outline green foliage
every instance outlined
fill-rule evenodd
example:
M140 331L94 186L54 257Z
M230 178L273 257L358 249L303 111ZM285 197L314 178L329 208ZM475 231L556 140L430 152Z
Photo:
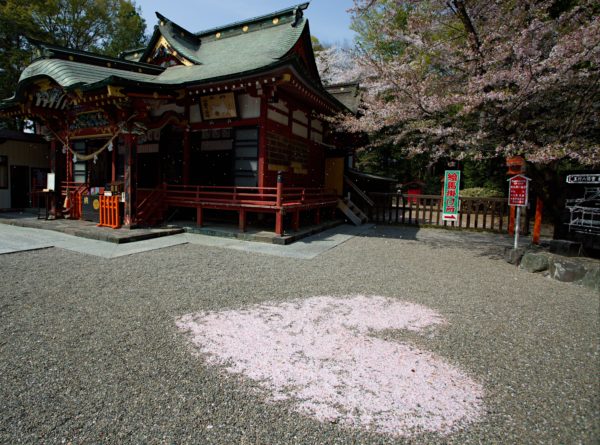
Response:
M487 198L504 197L503 192L497 189L480 187L475 187L471 188L466 188L460 191L460 197Z
M140 16L141 12L137 6L132 2L124 0L119 0L117 13L109 23L108 30L108 34L112 38L104 42L104 46L101 48L101 52L107 55L116 56L123 51L143 47L147 42L146 33L146 25L145 20Z
M494 158L496 159L478 160L480 161L470 160L464 161L462 165L462 178L464 188L472 188L481 187L491 189L503 190L506 186L506 167L503 159Z
M326 48L325 47L316 36L312 35L310 36L313 49L313 52L317 53L324 50Z
M381 0L371 8L354 17L350 28L357 33L357 42L361 49L385 60L390 60L396 55L400 54L405 47L404 43L390 38L383 30L381 25L384 21L396 29L405 29L407 25L407 20L409 12L409 6L392 0Z
M0 100L9 97L13 94L21 72L31 62L33 51L26 38L32 38L61 46L115 56L126 49L137 48L145 44L146 24L133 0L31 0L27 2L20 0L0 0ZM18 127L19 123L9 122L8 127Z

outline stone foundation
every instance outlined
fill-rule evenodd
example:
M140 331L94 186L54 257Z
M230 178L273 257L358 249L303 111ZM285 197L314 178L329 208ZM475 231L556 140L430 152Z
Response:
M517 251L507 248L505 254L505 260L512 264L518 264L519 268L532 273L542 273L556 280L564 282L570 282L581 285L596 291L600 292L600 260L590 259L592 258L570 256L574 253L572 246L566 246L567 256L557 254L552 252L558 249L551 249L549 251L537 246L532 246L527 249L518 249Z

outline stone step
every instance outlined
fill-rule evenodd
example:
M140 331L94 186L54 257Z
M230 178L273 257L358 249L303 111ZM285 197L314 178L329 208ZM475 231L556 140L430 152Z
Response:
M342 212L353 224L357 225L357 226L362 224L363 222L361 218L350 208L346 202L342 200L338 200L338 204L337 206Z

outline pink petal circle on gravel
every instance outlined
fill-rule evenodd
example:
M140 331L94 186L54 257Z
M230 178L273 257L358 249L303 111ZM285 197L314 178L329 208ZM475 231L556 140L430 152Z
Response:
M245 309L187 314L177 319L177 326L188 333L192 342L210 364L224 366L228 372L252 379L269 394L269 402L288 400L296 411L324 422L329 421L356 428L394 435L409 436L425 432L451 433L479 419L483 412L483 387L459 369L433 353L402 342L384 340L373 335L376 331L401 330L420 332L447 323L438 313L424 306L377 296L359 296L338 297L324 296L275 304L262 304Z

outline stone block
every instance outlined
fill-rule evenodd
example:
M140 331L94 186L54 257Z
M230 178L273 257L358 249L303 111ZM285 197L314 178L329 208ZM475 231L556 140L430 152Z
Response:
M541 272L546 270L549 268L550 256L548 253L540 252L526 252L523 256L520 262L520 268L521 268L529 272Z
M579 283L586 287L596 291L600 292L600 265L595 265L588 268L585 275Z
M581 243L568 240L551 240L549 243L549 248L550 252L556 254L564 256L573 257L580 256L582 251L582 245Z
M550 261L549 270L551 278L565 282L574 282L582 279L586 274L586 268L581 263L571 260L556 257Z
M511 264L518 265L525 252L525 248L521 248L515 249L506 247L505 250L504 255L505 261Z

